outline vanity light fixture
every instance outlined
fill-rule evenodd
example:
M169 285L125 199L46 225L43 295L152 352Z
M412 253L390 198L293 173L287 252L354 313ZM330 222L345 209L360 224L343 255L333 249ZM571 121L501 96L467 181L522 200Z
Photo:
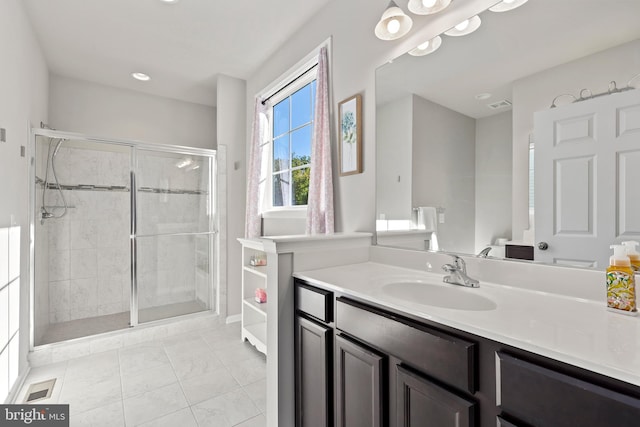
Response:
M495 12L506 12L518 8L524 4L529 0L503 0L503 1L489 8L490 11Z
M442 40L440 36L436 36L436 37L423 43L419 45L415 48L409 51L408 53L413 56L423 56L434 52L441 46Z
M375 35L382 40L394 40L402 37L410 31L413 23L411 18L403 12L401 8L392 0L387 7L375 28Z
M479 28L481 24L480 16L476 15L472 17L463 21L444 33L449 36L464 36L470 34L475 31Z
M144 73L139 72L135 72L130 75L135 79L141 81L148 81L152 78L150 76Z
M408 9L413 13L419 15L427 15L436 13L441 11L450 6L451 0L409 0Z

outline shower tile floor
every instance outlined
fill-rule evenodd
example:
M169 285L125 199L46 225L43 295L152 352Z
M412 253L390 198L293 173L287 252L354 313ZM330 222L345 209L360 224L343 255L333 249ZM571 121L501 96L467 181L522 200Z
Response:
M124 427L136 426L155 427L233 427L254 427L265 426L266 386L266 358L248 343L240 341L240 323L234 323L192 333L144 343L32 369L15 403L24 402L29 384L57 378L51 398L33 403L64 403L70 405L70 426L75 427L87 426Z
M36 345L42 345L47 344L114 331L126 329L129 325L130 316L129 312L122 312L113 314L80 319L52 324L47 329L45 333ZM189 301L187 302L177 303L160 306L141 309L139 311L139 321L142 323L205 311L208 308L200 301Z

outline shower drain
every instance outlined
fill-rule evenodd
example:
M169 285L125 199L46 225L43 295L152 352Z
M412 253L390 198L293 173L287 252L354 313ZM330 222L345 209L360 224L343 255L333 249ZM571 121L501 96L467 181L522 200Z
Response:
M24 403L29 403L48 398L51 396L56 379L51 379L43 382L35 383L30 385L28 390L26 399Z

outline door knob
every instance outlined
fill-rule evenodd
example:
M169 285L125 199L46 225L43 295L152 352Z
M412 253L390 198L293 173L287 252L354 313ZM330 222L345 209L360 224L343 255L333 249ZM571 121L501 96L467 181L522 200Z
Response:
M543 251L548 249L549 247L548 243L544 242L539 242L538 245L538 249L543 250Z

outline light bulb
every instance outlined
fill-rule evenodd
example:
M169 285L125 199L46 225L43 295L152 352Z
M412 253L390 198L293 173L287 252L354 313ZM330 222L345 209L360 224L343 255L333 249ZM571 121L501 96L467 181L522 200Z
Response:
M398 19L391 19L387 24L387 28L388 32L392 34L396 34L400 29L400 23Z
M426 50L430 45L430 41L426 41L418 46L418 49L421 50Z
M464 31L469 25L469 21L468 19L460 23L455 26L455 29L459 31Z
M516 0L503 0L503 3L508 4L510 4L514 2Z
M437 0L422 0L422 5L426 8L432 8L437 2ZM510 0L512 1L514 0Z

